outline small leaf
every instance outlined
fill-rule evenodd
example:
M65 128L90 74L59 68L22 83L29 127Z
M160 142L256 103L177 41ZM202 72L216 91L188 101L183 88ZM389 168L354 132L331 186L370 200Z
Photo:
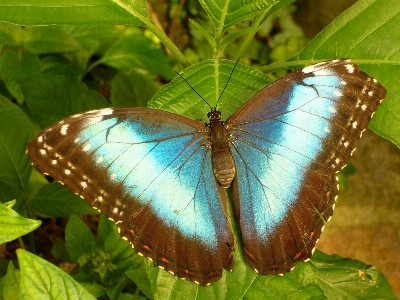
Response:
M80 257L90 253L95 249L95 242L94 237L91 231L81 219L75 215L72 215L69 219L65 230L66 248L69 254L72 261L78 262Z
M20 287L20 271L15 269L13 263L10 261L8 265L7 272L5 276L0 279L0 299L15 300L21 299L19 291Z
M29 207L30 208L37 213L47 216L59 217L62 216L69 216L72 214L84 215L91 214L95 214L99 213L88 204L78 196L72 193L69 189L62 185L56 182L53 182L42 187L34 196L28 203Z
M24 206L25 194L23 190L9 185L5 183L0 181L0 202L4 203L10 201L10 199L15 199L16 203L13 208L16 212L21 212L21 208ZM21 151L21 156L23 155Z
M383 273L378 270L374 267L355 259L343 258L338 255L328 255L316 250L311 261L318 270L318 285L324 290L325 296L331 299L335 298L340 299L348 298L352 297L356 299L397 299Z
M1 159L0 168L0 189L10 186L13 190L7 190L4 196L6 195L11 198L7 199L7 201L21 196L21 192L25 191L28 184L31 168L28 157L25 153L26 146L30 140L34 135L32 123L23 111L17 106L2 96L0 96L0 155ZM18 199L16 200L20 201L23 199Z
M21 31L21 29L19 25L17 29L16 26L12 24L0 23L0 39L1 43L7 46L15 47L17 46L19 41L18 38L19 34Z
M210 35L206 29L199 24L193 20L191 18L190 23L198 29L203 35L206 39L210 45L213 52L217 51L216 50L216 42L214 38Z
M86 85L76 79L52 75L40 75L27 78L20 83L24 96L31 111L42 129L64 118L73 114L92 109L107 107L108 103L99 93L93 90L89 90Z
M45 27L29 27L24 30L24 47L33 53L41 54L48 53L65 53L74 51L78 50L80 46L78 42L70 35L65 32L62 28L58 27Z
M40 226L41 221L37 220L28 219L21 216L11 208L10 209L9 204L4 204L0 203L0 244L11 241L34 230ZM15 201L11 202L15 204Z
M157 74L162 76L167 79L173 78L175 74L172 70L168 61L160 45L155 44L154 42L141 34L133 34L135 35L126 36L112 46L96 64L102 63L120 70L128 71L132 71L132 70L146 74L153 75Z
M148 102L160 88L160 85L150 77L146 75L132 71L128 73L119 71L113 81L111 91L110 100L113 106L135 106L146 107Z
M45 260L34 255L22 249L18 249L17 253L21 270L20 271L20 295L21 299L33 300L40 299L69 299L73 300L78 299L95 299L92 295L67 274L59 268Z
M243 299L256 299L261 297L265 299L282 299L282 294L288 299L351 299L391 299L395 300L396 298L388 283L381 272L377 271L374 267L365 264L357 260L343 258L337 255L327 255L317 250L312 257L311 262L305 263L297 263L296 267L290 273L286 273L282 276L258 276L249 289Z
M17 81L18 78L24 78L33 75L40 74L40 68L39 61L36 55L32 53L28 52L24 52L20 53L13 49L10 49L3 53L0 59L0 72L6 86L10 93L17 99L19 103L22 103L24 99L21 90L20 86Z
M227 28L251 17L259 14L263 12L264 10L269 8L279 1L275 0L265 0L243 1L230 1L200 0L201 5L203 6L209 16L212 20L216 28L222 28L221 33L223 33Z

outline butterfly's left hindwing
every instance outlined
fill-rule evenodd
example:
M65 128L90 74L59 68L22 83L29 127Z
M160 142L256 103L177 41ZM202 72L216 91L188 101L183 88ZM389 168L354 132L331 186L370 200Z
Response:
M173 114L157 110L134 108L109 108L71 116L48 128L41 133L29 144L28 151L32 160L39 170L50 175L84 198L89 204L98 209L116 222L122 236L131 242L137 252L149 258L162 268L185 279L189 279L203 285L216 281L222 276L222 268L232 269L233 265L231 250L227 245L233 245L233 238L226 216L226 197L222 187L218 186L213 177L211 162L211 152L208 146L208 130L204 124Z
M377 81L358 69L356 65L347 60L334 60L307 67L291 73L263 89L239 109L226 123L230 136L231 151L236 165L236 177L234 183L234 200L235 214L241 228L246 258L250 265L261 274L280 274L291 269L296 261L305 260L311 256L324 225L333 213L334 204L338 193L338 184L336 174L344 167L355 148L355 143L360 137L380 102L385 97L386 91Z

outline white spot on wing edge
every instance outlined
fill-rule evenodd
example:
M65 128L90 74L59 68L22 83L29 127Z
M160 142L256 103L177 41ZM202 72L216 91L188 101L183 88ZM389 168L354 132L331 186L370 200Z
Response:
M39 136L37 140L39 143L42 143L44 139L43 140L43 136Z
M350 73L354 73L355 68L354 65L350 64L346 64L345 66L346 70Z
M105 109L100 109L92 112L100 116L110 115L112 114L114 110L111 108L103 108Z
M69 127L69 124L66 124L62 126L60 131L61 135L66 135Z
M87 187L87 183L85 182L81 182L80 185L84 188L86 188Z

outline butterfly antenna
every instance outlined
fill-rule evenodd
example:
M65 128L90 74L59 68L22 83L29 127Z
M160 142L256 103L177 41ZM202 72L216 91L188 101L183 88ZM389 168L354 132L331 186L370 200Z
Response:
M211 108L209 109L212 109L211 105L196 91L184 77L175 71L176 74L183 79L196 94Z
M219 101L221 98L229 82L236 67L240 59L240 57L236 62L232 70L228 80L226 83L224 88L220 96L219 97L215 106L215 110L217 106Z

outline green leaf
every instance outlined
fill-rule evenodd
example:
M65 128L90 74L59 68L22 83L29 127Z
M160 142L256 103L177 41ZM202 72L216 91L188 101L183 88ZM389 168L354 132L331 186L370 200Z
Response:
M371 76L375 78L388 89L387 97L378 108L369 126L373 130L378 134L390 140L400 148L400 104L398 91L400 87L400 52L396 50L400 48L400 30L393 30L400 22L400 2L396 0L361 0L343 13L327 27L311 42L300 53L295 59L310 64L316 60L322 60L340 57L351 58L357 63Z
M125 1L93 0L81 0L78 2L74 0L66 0L62 1L54 0L22 0L17 2L13 0L2 0L0 7L0 20L21 25L97 25L126 24L145 25L140 19L150 19L146 5L144 0ZM123 8L124 4L129 6L135 15Z
M78 262L80 257L91 253L95 248L95 242L94 237L91 231L81 219L77 215L72 215L69 219L65 230L66 248L72 261Z
M61 119L73 114L88 110L107 107L108 103L98 92L88 89L86 85L76 79L52 75L41 75L29 77L20 82L21 87L26 101L30 110L37 121L42 128L46 127Z
M78 299L96 299L72 278L62 270L47 261L32 254L27 251L18 248L17 253L21 270L20 273L20 295L21 299L33 300L40 299L69 299L73 300Z
M70 258L64 242L62 242L54 244L51 250L51 254L57 259L60 261L70 261Z
M113 44L120 37L121 33L121 29L118 30L116 26L65 26L61 29L74 39L79 45L79 50L73 53L69 53L68 59L76 64L82 69L85 70L87 69L89 63L95 54L101 54ZM127 27L127 31L133 27ZM72 66L70 62L71 68Z
M15 47L18 46L19 42L19 37L21 34L21 27L19 26L11 25L13 24L0 23L0 42L7 46Z
M18 212L21 212L21 207L23 207L23 202L25 199L25 194L23 190L19 188L16 188L5 183L0 181L0 201L1 203L5 203L13 199L17 200L16 201L16 205L14 206L14 210ZM23 155L22 152L21 155Z
M112 83L112 87L110 97L111 104L114 106L135 106L146 107L148 102L160 88L160 85L150 77L140 73L133 71L128 73L119 71Z
M206 60L185 69L181 74L196 91L208 102L210 106L214 107L223 90L230 77L231 78L218 104L218 108L222 111L222 119L225 120L239 108L246 101L268 83L270 82L269 78L261 72L253 68L239 64L237 65L231 77L231 75L235 62L224 60ZM203 120L207 120L207 113L211 110L208 106L192 89L182 78L176 77L168 84L163 86L152 99L149 103L149 107L168 111L187 116L193 119Z
M324 290L325 296L329 299L342 299L351 297L357 299L397 299L384 275L374 267L354 259L344 258L338 255L327 255L317 250L312 258L312 262L317 269L317 284Z
M49 27L29 27L24 30L24 47L33 53L41 54L48 53L65 53L74 51L78 50L80 46L78 42L69 34L64 31L62 27Z
M90 294L97 298L98 298L106 294L106 291L104 287L100 285L95 283L81 282L80 281L81 286L85 288L86 291L90 292Z
M42 58L40 62L41 66L42 73L48 75L60 75L66 77L70 77L78 79L84 74L84 70L78 66L71 64L71 62L64 57L59 55L47 55Z
M239 22L261 13L275 4L278 0L265 0L243 1L217 0L200 0L200 2L213 22L218 31L222 34L226 29L235 24Z
M140 33L127 36L124 37L113 45L96 64L102 63L120 70L130 71L133 70L146 74L153 75L157 74L162 76L167 79L171 79L175 75L160 45L155 44L154 42Z
M29 207L34 211L39 214L56 217L65 216L69 216L72 214L86 215L89 214L95 214L99 213L88 204L78 196L73 193L66 187L56 182L53 182L42 187L32 199L28 203Z
M139 268L133 269L126 271L126 275L133 281L134 281L137 286L149 299L153 299L153 293L151 289L151 284L148 277L146 273L146 270L144 266L144 258L143 261L143 266Z
M337 255L327 255L317 250L313 256L310 263L298 263L293 271L286 273L282 276L259 276L254 282L247 292L243 299L282 299L282 295L285 295L284 299L394 299L396 298L387 281L381 272L377 271L374 267L367 265L357 260L343 258Z
M207 41L210 45L213 52L215 52L217 47L215 39L209 34L207 30L195 21L191 19L192 20L189 20L191 24L192 25L198 29L203 35Z
M0 95L0 155L1 159L0 168L0 185L3 189L4 184L11 187L15 190L15 194L10 191L7 192L8 197L13 195L20 196L19 191L24 191L28 184L31 168L28 157L25 153L26 147L28 143L34 135L31 122L18 106L12 103L7 99Z
M19 270L15 270L13 263L10 261L8 265L7 272L7 273L4 277L0 279L0 299L15 300L21 299L20 296L19 292L20 282L20 272Z
M134 268L138 268L143 266L143 258L138 255L133 251L130 243L126 241L119 235L118 231L114 222L107 219L107 217L103 214L100 219L98 230L99 243L101 247L105 252L110 253L114 263L117 267L117 269L123 270Z
M22 103L24 99L21 90L20 86L16 80L16 79L20 78L24 78L33 75L40 74L40 68L39 61L36 55L32 53L28 52L17 52L17 50L11 49L3 53L0 59L0 73L9 92L17 99L19 103Z
M6 204L11 204L15 203L15 199L14 201L4 204L0 203L0 244L11 241L34 230L40 226L41 222L42 221L27 219L21 216L17 213L10 207Z

